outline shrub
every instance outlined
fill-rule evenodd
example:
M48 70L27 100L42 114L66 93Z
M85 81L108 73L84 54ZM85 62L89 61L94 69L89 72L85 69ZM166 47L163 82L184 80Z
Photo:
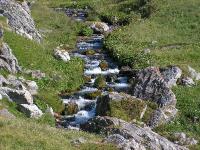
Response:
M93 34L93 30L87 26L83 26L85 27L82 27L79 33L80 36L91 36Z

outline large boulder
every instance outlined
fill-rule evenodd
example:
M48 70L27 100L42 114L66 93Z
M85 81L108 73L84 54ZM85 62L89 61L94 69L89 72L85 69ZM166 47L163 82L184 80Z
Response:
M157 103L160 108L156 111L152 117L151 121L149 122L149 126L154 127L158 125L162 122L163 123L167 121L170 121L175 115L177 111L176 107L175 109L176 103L176 98L174 93L172 92L171 87L176 84L177 79L181 76L181 70L177 67L170 67L163 69L161 69L157 67L148 67L148 68L141 70L137 72L133 79L132 92L133 95L144 100L150 100L156 103Z
M120 148L124 150L129 150L133 149L144 150L188 150L187 148L173 143L165 138L154 132L149 128L147 127L142 128L134 124L128 123L122 120L116 118L108 117L100 117L98 116L90 120L85 124L80 127L85 131L104 134L109 136L105 139L106 142L115 144Z
M160 106L171 105L175 105L176 103L176 99L175 95L169 87L167 83L165 82L164 78L161 73L159 68L157 67L149 67L145 69L139 71L134 78L134 82L132 86L132 94L137 97L146 100L151 100L155 102Z
M91 29L95 30L93 31L99 33L103 33L108 32L110 28L109 27L106 23L102 22L93 22L90 27L91 27Z
M41 41L41 36L37 30L35 26L34 22L31 16L30 11L25 1L23 3L19 3L14 0L0 0L0 8L2 15L6 17L8 19L8 23L13 30L17 33L26 37L30 39L33 39L39 42Z
M146 101L144 101L133 96L124 93L110 92L112 93L105 94L101 96L97 99L96 110L96 115L103 116L110 116L120 118L127 121L131 121L135 120L138 121L142 121L146 123L150 121L151 117L153 114L157 109L157 104L152 102Z
M31 105L27 104L20 104L19 106L19 110L27 115L27 117L34 118L38 118L42 116L44 114L42 112L36 105L32 104Z
M1 48L0 46L0 68L6 69L7 70L11 73L17 73L21 71L21 69L18 63L17 58L13 55L12 51L9 46L5 43L3 43Z

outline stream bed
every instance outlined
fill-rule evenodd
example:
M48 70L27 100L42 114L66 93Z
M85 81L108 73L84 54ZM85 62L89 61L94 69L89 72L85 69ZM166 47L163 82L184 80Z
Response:
M109 56L103 48L103 44L104 36L103 34L95 34L90 37L79 37L77 41L76 48L70 55L73 57L78 57L84 60L85 64L84 69L84 75L86 79L87 77L87 81L80 89L80 90L71 95L66 97L62 99L64 103L67 108L66 109L72 108L76 108L76 112L73 114L63 116L62 126L66 128L79 128L80 124L86 123L87 121L95 116L96 105L97 97L93 98L94 97L88 97L88 94L97 93L101 93L98 95L105 94L110 91L117 92L128 92L130 88L129 77L125 75L120 73L120 70L118 66ZM66 9L65 11L67 15L73 19L80 21L84 21L85 19L86 13L82 10ZM99 78L103 79L105 85L101 88L96 85L96 83Z

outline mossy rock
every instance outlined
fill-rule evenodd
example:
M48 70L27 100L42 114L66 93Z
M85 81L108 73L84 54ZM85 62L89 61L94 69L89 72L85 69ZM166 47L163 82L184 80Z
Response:
M84 76L84 79L85 83L90 82L91 81L91 77L89 76Z
M77 104L72 102L72 103L65 104L65 108L62 114L65 115L72 115L77 113L79 109L78 110L78 105Z
M100 96L102 92L100 90L90 93L85 94L84 98L85 97L87 99L95 99L99 96Z
M153 113L157 108L157 104L152 102L146 101L141 100L131 96L126 96L126 94L122 95L123 94L114 95L116 96L105 95L98 98L97 103L97 107L96 112L97 110L97 115L104 116L109 116L119 118L125 120L129 122L134 120L141 121L147 123L151 117Z
M94 87L99 88L97 89L102 89L106 87L106 83L105 78L101 75L99 76L98 76L94 83Z
M89 55L94 55L96 52L93 50L87 50L83 52L83 54L88 56Z
M101 61L99 65L99 66L104 72L107 68L108 70L108 63L105 61Z

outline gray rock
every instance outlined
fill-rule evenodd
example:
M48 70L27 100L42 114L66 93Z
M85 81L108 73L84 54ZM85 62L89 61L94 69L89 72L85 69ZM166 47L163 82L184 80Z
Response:
M162 77L163 75L164 80L170 88L171 87L172 87L176 85L177 80L181 77L182 73L182 70L178 67L175 66L171 66L166 68L161 68L160 70Z
M24 2L21 4L17 2L14 0L0 0L0 10L3 10L3 17L4 15L7 19L8 17L8 23L15 32L26 37L30 39L33 39L39 42L41 41L41 36L38 31L37 31L33 20L30 14L30 11L26 3L27 2Z
M47 105L46 113L52 116L54 116L54 112L52 107L48 107Z
M122 120L116 118L108 117L100 117L98 116L90 120L85 124L80 127L85 131L87 131L97 133L102 133L106 135L112 135L105 140L108 142L110 142L115 144L120 147L124 150L138 149L145 150L145 149L152 150L188 150L187 148L173 143L165 138L154 132L149 128L145 127L145 128L140 127L134 124L128 123Z
M37 95L38 91L38 86L36 82L34 81L27 80L26 82L25 80L25 84L27 88L27 89L31 94L32 95Z
M42 116L44 114L42 112L36 105L32 104L31 105L27 104L20 104L19 106L19 110L27 115L27 117L34 118L38 118Z
M189 77L183 77L181 80L181 84L185 86L191 87L195 85L195 83L193 79Z
M200 73L196 71L196 70L189 66L188 65L188 70L190 74L191 77L196 80L200 80Z
M0 40L3 36L3 30L0 26Z
M181 132L176 132L178 133L174 133L174 137L178 140L174 142L178 144L181 145L195 145L199 142L193 138L187 136L185 133Z
M28 74L32 76L32 78L39 79L45 78L46 77L45 73L44 73L39 70L24 70L23 72L26 74Z
M6 109L4 108L2 109L0 109L0 117L8 119L15 119L15 116Z
M161 72L159 68L155 67L148 67L148 68L138 71L133 79L132 92L132 94L138 98L145 100L150 100L157 103L159 105L160 109L157 110L152 117L151 122L150 120L149 125L150 127L154 127L158 125L162 122L165 122L166 120L170 121L175 115L177 111L176 107L175 109L176 103L176 99L175 95L170 88L171 83L175 83L174 80L180 75L169 75L168 73L174 71L165 71L168 69L162 69L163 74L161 74ZM168 70L172 70L174 69L170 69ZM173 73L176 74L178 73Z
M65 62L67 62L71 59L70 58L69 54L66 50L62 49L60 46L58 47L54 50L54 54L55 58L56 58Z
M109 136L105 139L105 142L110 143L117 145L118 148L122 150L146 150L146 148L142 145L138 143L133 139L129 140L126 139L122 136L118 134L114 134Z
M155 102L159 105L161 106L168 105L175 105L176 103L176 99L174 94L168 86L160 72L159 68L155 67L149 67L145 69L138 72L135 77L134 79L134 83L132 87L133 88L132 91L133 95L139 98L146 100L151 100Z
M109 27L106 23L102 22L95 22L93 23L92 23L90 27L91 27L91 30L92 28L95 32L102 33L108 32L110 28Z
M0 75L0 86L4 86L9 84L9 81L8 80L3 77L5 76Z
M0 47L0 68L6 69L7 70L11 73L17 73L21 71L21 69L16 58L13 54L12 51L9 46L5 43L4 44L3 42L2 47Z
M82 137L79 138L71 141L71 142L73 145L77 145L85 143L87 141Z
M18 104L33 104L33 98L29 91L25 90L18 90L6 87L0 87L0 94L4 97L8 98L11 101L13 101Z

